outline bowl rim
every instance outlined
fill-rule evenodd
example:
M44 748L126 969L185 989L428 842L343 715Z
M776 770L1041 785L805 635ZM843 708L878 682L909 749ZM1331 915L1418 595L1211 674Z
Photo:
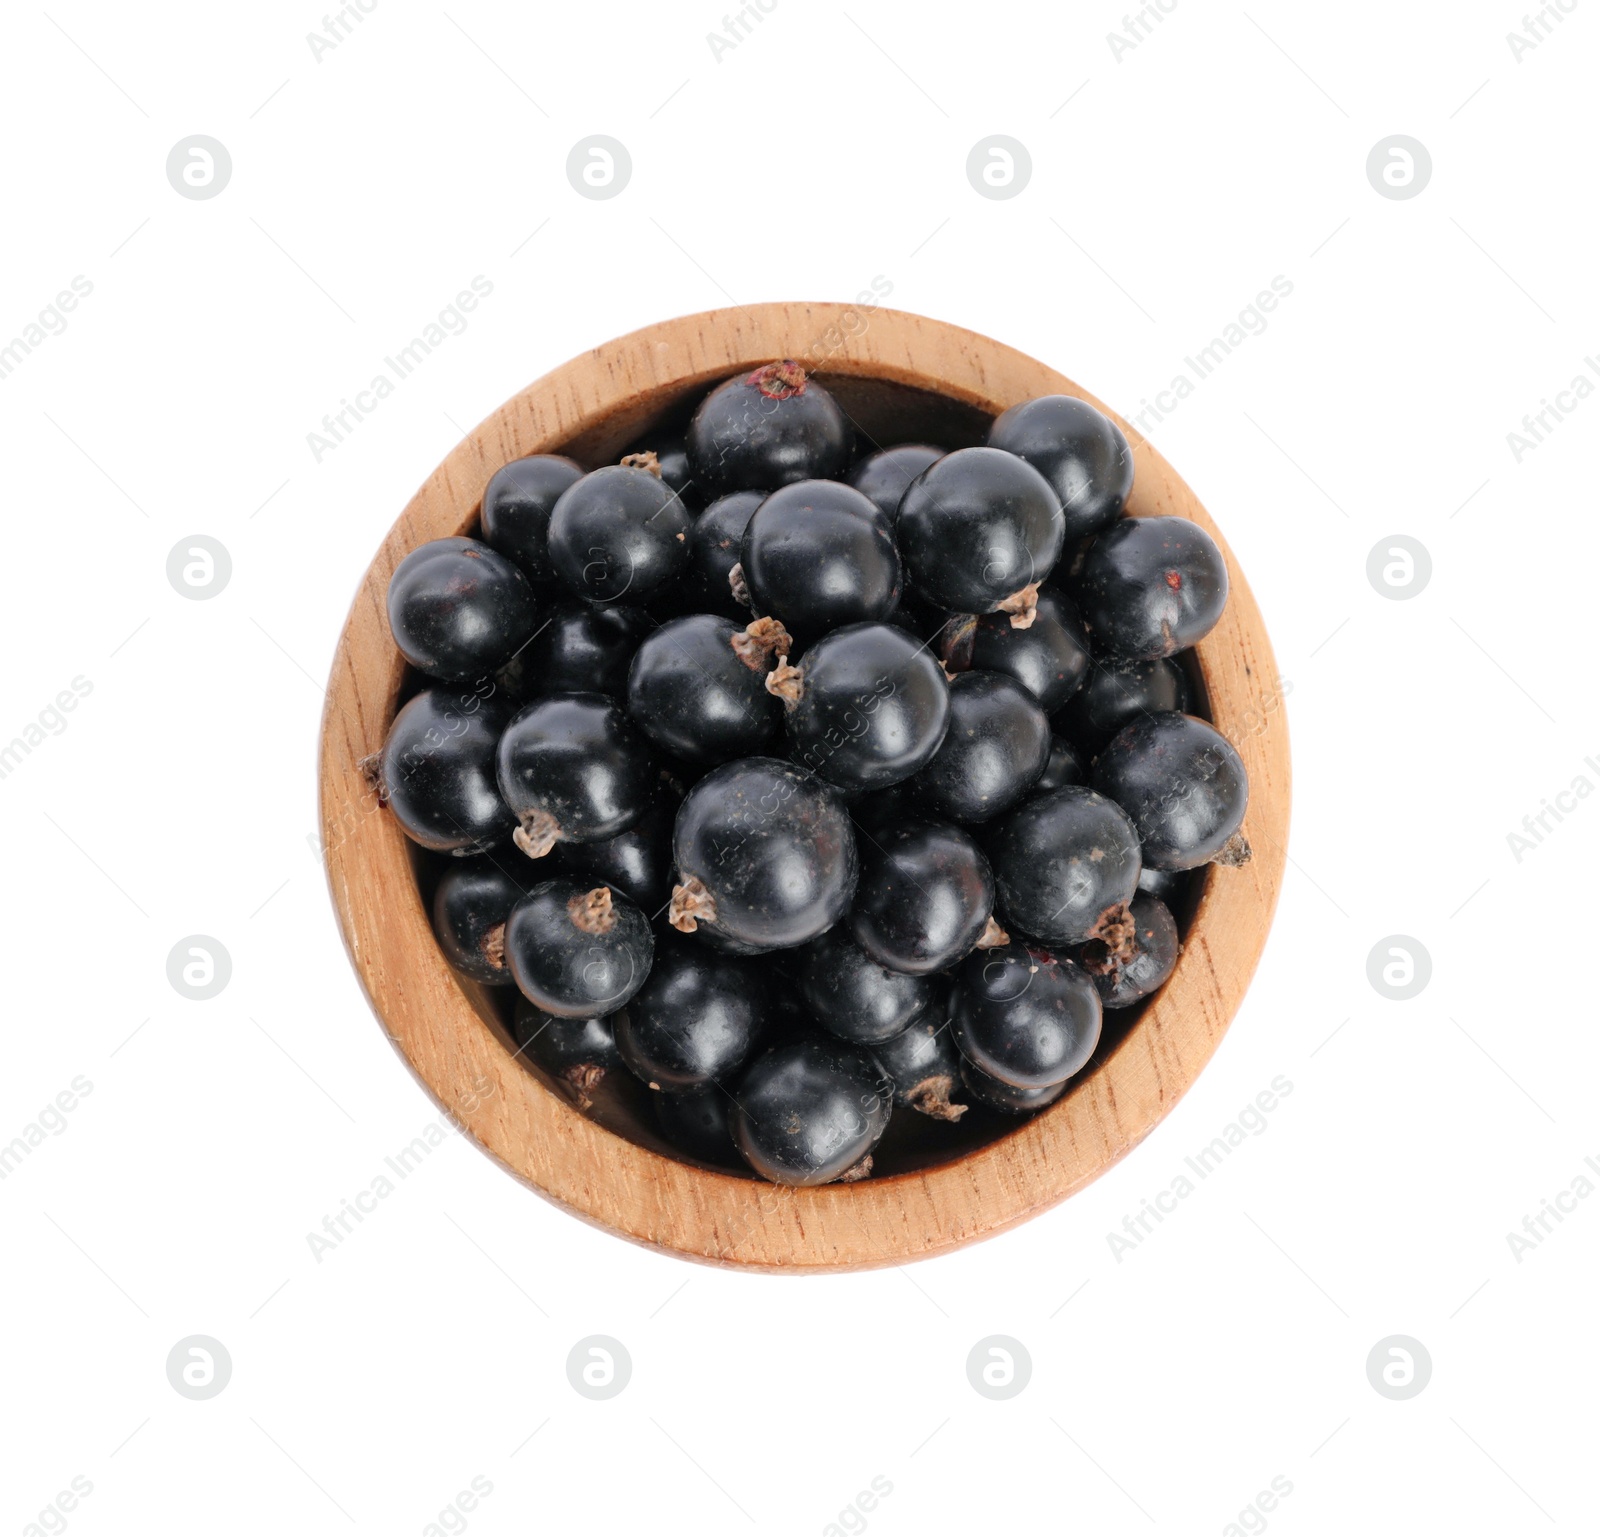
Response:
M361 985L391 1044L456 1126L523 1183L580 1218L644 1245L706 1263L765 1271L829 1271L895 1264L948 1251L1015 1226L1072 1195L1130 1152L1169 1112L1211 1058L1242 1000L1266 942L1285 867L1290 795L1288 735L1281 684L1260 611L1227 543L1193 492L1140 433L1068 377L1008 345L945 322L885 307L815 302L762 304L697 313L649 325L583 353L531 383L477 425L428 477L392 526L361 581L333 657L318 749L322 851L340 932ZM385 595L398 560L423 541L462 534L475 522L488 478L511 458L560 450L589 433L652 417L690 391L783 356L825 376L860 375L931 391L991 414L1041 394L1073 394L1108 414L1129 438L1137 469L1128 514L1187 516L1215 538L1226 560L1231 592L1223 619L1194 651L1214 723L1242 754L1252 789L1244 829L1255 855L1244 868L1208 871L1176 970L1122 1040L1056 1103L992 1142L934 1167L813 1189L780 1187L670 1159L603 1127L523 1067L438 950L414 874L407 840L379 804L368 771L395 711L405 667L388 631Z

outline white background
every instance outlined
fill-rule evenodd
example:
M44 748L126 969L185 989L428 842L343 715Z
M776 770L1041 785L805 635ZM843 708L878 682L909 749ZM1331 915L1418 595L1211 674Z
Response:
M1293 1492L1244 1531L1593 1531L1596 1198L1518 1260L1506 1236L1600 1157L1591 931L1600 804L1585 799L1518 861L1507 836L1600 758L1593 683L1597 580L1592 399L1517 463L1506 436L1600 352L1593 274L1594 79L1600 9L1586 0L1518 61L1519 3L1204 6L1187 0L1118 58L1119 3L989 7L944 32L924 5L783 1L719 59L715 6L377 5L349 38L314 58L315 7L56 3L5 23L3 343L81 273L94 292L0 384L6 521L2 742L81 676L93 690L1 783L8 968L0 1143L82 1074L93 1089L0 1185L5 1248L0 1531L22 1532L76 1475L93 1489L64 1519L72 1532L422 1532L476 1475L494 1490L453 1529L821 1533L875 1476L891 1484L866 1529L1222 1533L1277 1475ZM470 423L568 356L655 319L738 301L852 298L881 274L896 306L970 326L1044 358L1130 416L1279 274L1294 293L1152 436L1217 517L1257 592L1287 681L1296 780L1291 869L1262 970L1212 1066L1149 1142L1083 1194L1010 1235L912 1268L796 1282L717 1272L636 1248L560 1214L455 1137L319 1265L305 1237L440 1113L383 1041L341 951L315 850L314 759L324 676L356 582L400 507ZM306 436L478 274L494 291L456 335L319 464ZM1294 1089L1221 1170L1120 1261L1106 1239L1279 1074ZM578 197L564 175L569 149L598 132L630 148L632 183L610 202ZM634 1375L616 1399L591 1403L567 1385L567 1351L591 1333L623 1341ZM184 200L165 178L168 150L197 132L227 145L233 178L215 200ZM233 979L211 1002L182 999L165 976L171 946L197 932L227 946ZM968 151L995 132L1029 147L1033 180L1015 199L985 200L966 181ZM167 1352L192 1333L223 1341L234 1366L225 1392L195 1403L168 1386ZM1413 200L1380 198L1365 174L1369 150L1399 132L1427 145L1433 179ZM168 550L199 533L227 547L233 578L215 599L187 602L166 580ZM1033 1366L1025 1392L993 1403L967 1384L968 1350L995 1333L1023 1342ZM1433 1360L1426 1390L1396 1403L1368 1384L1367 1353L1393 1333L1420 1340ZM1368 983L1368 952L1399 933L1432 956L1427 989L1396 1003ZM1426 546L1433 579L1405 602L1368 582L1368 551L1396 533Z

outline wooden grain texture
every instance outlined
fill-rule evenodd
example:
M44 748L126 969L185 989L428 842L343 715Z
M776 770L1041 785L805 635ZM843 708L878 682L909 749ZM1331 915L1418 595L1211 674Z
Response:
M489 475L510 458L565 448L594 463L613 456L639 429L710 383L777 357L797 357L839 381L840 395L911 386L988 415L1042 393L1070 393L1107 408L1058 372L1010 347L950 325L902 312L794 302L715 311L665 322L611 342L554 370L496 411L449 454L401 514L363 580L334 659L322 736L320 775L326 862L335 907L352 961L379 1020L421 1081L464 1129L519 1179L575 1214L626 1237L701 1261L773 1271L818 1271L897 1263L951 1249L1019 1223L1071 1195L1128 1153L1169 1112L1211 1057L1242 999L1266 939L1284 868L1290 793L1287 733L1271 647L1249 587L1210 516L1154 448L1117 417L1135 450L1137 471L1130 513L1186 515L1215 536L1226 557L1233 590L1224 620L1197 649L1213 722L1236 744L1250 773L1251 797L1245 828L1256 857L1242 869L1210 871L1176 973L1122 1041L1056 1104L998 1140L942 1166L845 1185L793 1190L696 1168L655 1153L589 1120L524 1067L442 958L430 930L403 835L377 803L359 764L381 747L403 676L384 613L387 582L400 558L419 543L470 529Z

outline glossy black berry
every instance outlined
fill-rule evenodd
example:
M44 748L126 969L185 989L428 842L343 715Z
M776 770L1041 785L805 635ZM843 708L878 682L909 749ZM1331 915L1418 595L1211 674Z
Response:
M861 872L850 922L852 933L866 954L887 968L922 976L945 968L967 955L987 932L994 906L995 889L988 862L970 833L945 823L915 819L881 829L861 842Z
M509 985L513 981L505 962L505 925L511 910L531 886L526 860L510 850L456 862L439 878L431 909L432 925L441 949L453 968L485 985Z
M1015 944L969 956L958 976L950 1007L950 1021L961 1053L983 1072L1017 1089L1043 1089L1070 1078L1087 1064L1099 1039L1102 1022L1102 1001L1090 977L1073 962Z
M945 738L950 712L949 688L941 668L929 651L906 632L893 625L864 623L836 630L815 643L802 656L798 666L778 667L767 684L784 702L787 735L796 760L831 784L853 791L879 790L913 775L931 760Z
M778 651L788 652L788 637L772 621L757 621L746 627L718 615L702 614L671 620L654 631L637 650L628 678L627 703L630 717L663 751L692 763L713 764L763 753L780 733L783 707L765 685Z
M689 457L696 479L711 498L746 489L771 489L808 479L827 479L840 475L849 461L853 441L849 425L832 396L793 360L769 364L724 382L708 395L694 414L687 435Z
M1130 903L1133 926L1132 939L1116 950L1099 941L1084 946L1078 960L1097 988L1105 1008L1122 1008L1132 1005L1159 989L1170 977L1182 949L1177 924L1161 899L1139 892Z
M960 1069L961 1084L973 1101L995 1111L1009 1115L1026 1115L1044 1108L1061 1097L1067 1089L1067 1080L1038 1089L1018 1088L989 1075L963 1058Z
M1228 578L1222 555L1214 540L1196 524L1179 517L1120 518L1087 549L1073 579L1072 592L1098 654L1129 662L1170 656L1202 640L1221 618L1228 593Z
M1070 601L1052 587L1039 591L1033 624L1018 629L1007 614L963 615L945 623L938 640L940 655L951 670L982 670L1008 674L1030 691L1046 714L1054 713L1079 687L1091 667L1087 636Z
M581 881L563 877L539 883L513 908L505 928L506 960L519 989L537 1008L564 1018L583 1018L612 1013L626 1005L650 975L654 944L648 920L629 899L605 886L587 889Z
M550 854L554 873L569 875L589 885L608 884L626 895L647 914L656 915L670 899L673 872L672 833L680 798L662 785L639 820L614 837L582 843L558 842ZM538 873L540 866L529 867Z
M841 1178L859 1178L870 1172L870 1155L890 1121L892 1092L872 1056L864 1049L819 1031L773 1047L755 1061L738 1083L731 1123L736 1146L750 1166L767 1179L786 1185L813 1186Z
M895 1037L873 1047L873 1054L893 1084L894 1106L909 1108L943 1121L957 1121L968 1106L952 1102L951 1096L960 1090L960 1058L947 1017L947 999L942 995Z
M1083 783L1087 776L1087 766L1083 758L1070 742L1060 735L1052 735L1050 752L1044 772L1032 787L1036 793Z
M1187 677L1177 663L1165 658L1131 663L1095 662L1081 688L1071 697L1061 718L1073 740L1092 758L1123 728L1134 720L1165 711L1189 709L1190 689Z
M547 854L557 841L588 842L615 836L637 822L649 806L658 782L647 742L614 701L594 692L550 696L522 708L504 731L496 755L499 789L519 825L514 835L517 846L534 859Z
M607 1071L622 1067L610 1020L603 1016L564 1018L547 1013L519 995L512 1033L519 1047L517 1054L553 1077L586 1110Z
M426 849L460 855L481 853L511 835L516 819L499 791L496 778L496 747L510 711L495 697L480 699L470 689L437 686L418 693L398 713L389 730L379 763L379 782L385 802L407 836Z
M755 613L777 617L802 648L834 629L857 622L884 618L895 609L900 596L901 568L889 519L857 490L833 481L802 481L775 492L765 499L746 526L740 567Z
M933 983L926 977L892 971L873 959L857 944L844 924L837 925L798 952L796 980L803 1003L817 1021L837 1037L871 1047L899 1034L927 1007L933 995Z
M482 540L518 565L538 591L559 587L559 578L549 556L548 537L551 514L561 495L585 473L576 461L559 455L536 455L509 462L493 475L484 493L481 516Z
M1114 940L1126 922L1127 904L1135 893L1141 868L1140 838L1121 805L1086 787L1070 786L1030 797L996 823L984 841L994 875L997 913L1007 930L1050 945L1071 945L1102 937Z
M902 497L912 481L944 454L945 450L924 444L911 443L892 446L872 453L860 461L849 474L849 483L868 497L891 521L896 514Z
M1067 540L1075 540L1106 528L1122 513L1134 483L1134 458L1124 434L1112 421L1088 403L1073 397L1053 394L1013 406L996 419L988 436L989 445L1023 458L1046 478L1062 504Z
M1158 898L1170 909L1176 909L1188 893L1191 883L1190 871L1164 870L1146 865L1141 872L1138 890L1144 894Z
M528 697L571 692L598 692L618 698L625 696L628 669L641 642L656 628L654 622L643 609L624 605L602 607L567 599L552 609L521 656L521 674Z
M569 589L589 602L645 605L678 578L688 562L687 540L691 522L684 505L657 473L637 465L617 464L592 471L565 491L556 505L550 523L549 546L552 563Z
M692 515L704 505L701 489L695 481L688 457L685 437L681 434L652 434L641 440L623 456L625 460L636 460L646 464L645 454L652 455L662 480Z
M1001 673L975 671L959 673L949 685L949 724L943 742L930 761L908 782L911 794L931 813L962 823L982 823L1009 808L1033 788L1049 760L1051 747L1050 725L1032 694L1012 678Z
M732 1078L751 1059L767 1023L766 982L759 962L714 952L703 945L675 936L659 945L647 983L612 1020L622 1059L635 1076L652 1088L682 1092Z
M726 1166L738 1162L730 1125L732 1101L724 1089L715 1085L709 1088L676 1093L663 1091L650 1096L662 1134L676 1149L701 1162Z
M499 669L532 636L536 621L534 592L525 574L509 560L480 541L464 538L435 539L410 552L398 565L389 583L387 601L389 621L396 644L407 660L430 677L458 683L485 677Z
M1250 855L1240 830L1249 800L1248 777L1234 746L1204 720L1169 711L1133 722L1113 739L1095 761L1093 785L1123 808L1136 828L1146 863L1161 869L1187 870L1212 861L1241 865Z
M716 768L691 788L679 812L673 839L678 878L669 919L683 933L705 928L709 935L749 949L777 949L800 945L825 931L844 914L854 893L858 873L856 843L850 819L838 793L796 766L769 758L747 758Z
M747 621L753 617L748 602L737 599L729 575L741 565L744 534L753 514L767 496L763 491L734 492L715 501L697 518L689 536L689 564L681 584L681 601L687 612L717 613Z
M975 446L944 455L914 481L901 500L894 532L913 587L928 601L956 613L987 613L1005 608L1024 628L1032 613L1033 588L1047 578L1061 553L1063 538L1061 511L1055 492L1037 471L1013 455L991 448Z

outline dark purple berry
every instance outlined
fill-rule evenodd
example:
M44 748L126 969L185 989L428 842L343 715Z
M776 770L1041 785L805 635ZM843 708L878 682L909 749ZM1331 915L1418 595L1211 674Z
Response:
M715 1085L708 1088L675 1093L665 1091L650 1096L664 1137L677 1149L700 1162L724 1166L738 1162L730 1125L731 1099L724 1089Z
M989 1109L1008 1115L1030 1114L1046 1107L1061 1097L1067 1088L1067 1080L1039 1089L1016 1088L986 1073L963 1058L960 1068L961 1083L973 1100Z
M1032 788L1037 793L1083 783L1087 775L1087 765L1076 749L1061 735L1052 735L1050 753L1044 772Z
M549 537L550 560L569 589L589 602L646 605L680 576L688 561L687 542L691 521L683 505L657 473L642 466L624 463L593 470L563 493L552 514Z
M620 698L625 694L629 666L639 645L656 626L644 609L626 606L599 607L571 599L555 607L522 654L522 674L529 696L574 692L597 692Z
M610 838L581 843L558 842L551 854L555 873L569 875L590 885L607 884L624 893L647 914L657 914L670 899L673 873L672 834L679 798L662 786L642 816L632 826Z
M690 532L688 566L681 585L682 603L687 612L715 613L748 621L752 616L749 604L736 598L730 575L741 566L743 538L751 517L765 499L765 491L741 491L717 499L696 520Z
M1249 799L1248 777L1236 749L1207 722L1178 712L1167 712L1133 722L1115 737L1097 758L1092 781L1101 793L1114 799L1133 821L1146 863L1161 869L1186 870L1214 861L1235 866L1249 859L1249 848L1240 830Z
M624 459L646 462L644 455L653 455L661 479L692 515L705 505L700 488L694 480L687 452L686 439L682 434L664 435L657 434L640 441L624 455Z
M786 359L728 380L710 392L695 413L687 433L688 454L696 479L710 498L745 489L769 490L807 479L828 479L839 475L849 462L852 441L849 425L832 396L796 362Z
M944 740L932 759L907 784L917 802L933 813L963 823L983 823L1016 803L1035 785L1050 758L1050 725L1032 694L1012 678L1001 673L973 671L958 674L949 686L950 718Z
M741 570L755 613L777 617L802 648L834 629L862 621L881 619L893 611L900 597L901 569L889 519L862 494L845 485L827 481L803 481L776 491L766 498L747 524L741 552Z
M857 880L857 850L850 819L838 793L794 765L770 758L748 758L719 767L692 786L678 814L673 839L679 881L673 892L670 922L683 933L705 929L710 936L750 950L780 949L802 944L827 930L848 908Z
M997 913L1007 929L1049 945L1075 945L1096 937L1115 941L1126 929L1127 905L1137 888L1142 861L1138 834L1121 805L1082 786L1069 786L1030 797L996 823L984 842L994 874Z
M1226 567L1217 543L1200 526L1177 516L1120 519L1090 544L1073 579L1072 592L1097 654L1129 662L1170 656L1201 641L1221 618L1229 589Z
M945 737L950 711L949 690L944 674L926 647L895 625L856 624L827 634L804 653L797 667L780 665L769 677L768 687L784 700L788 738L797 761L830 783L852 791L880 789L910 777L931 760Z
M1070 601L1052 587L1039 592L1033 624L1019 630L1006 614L962 615L946 623L937 642L942 659L951 670L980 670L1005 673L1027 688L1047 715L1060 708L1079 687L1091 667L1087 638Z
M529 891L531 869L520 855L509 851L456 862L439 879L431 909L434 932L445 957L455 969L485 985L510 985L513 981L505 961L505 925L512 908Z
M991 427L988 444L1024 459L1044 476L1060 499L1069 541L1103 530L1123 512L1134 482L1134 459L1127 440L1116 424L1088 403L1072 396L1052 395L1020 403L1001 414Z
M922 976L949 967L969 953L989 931L996 891L987 860L970 834L952 825L916 819L881 829L861 841L861 872L850 922L853 935L867 955L889 969Z
M1175 909L1187 893L1191 882L1190 871L1162 870L1146 865L1141 872L1138 888L1140 892L1159 899L1170 909Z
M576 693L538 700L522 709L505 730L496 753L499 789L519 825L514 835L517 846L532 858L542 858L559 841L584 843L613 837L638 821L649 806L657 785L654 763L645 740L614 701L597 693Z
M507 722L509 708L496 698L480 698L470 691L440 686L417 693L395 716L382 750L378 778L384 800L407 836L425 848L461 856L483 852L510 835L517 820L497 788L496 745Z
M767 1179L789 1186L815 1186L840 1178L855 1179L870 1173L871 1154L890 1120L892 1090L867 1050L817 1031L771 1048L751 1065L734 1091L735 1106L731 1119L735 1144L750 1166Z
M1159 989L1169 978L1182 951L1177 924L1161 899L1139 892L1130 903L1133 925L1132 941L1117 951L1102 942L1092 941L1083 948L1078 961L1091 978L1106 1008L1122 1008L1132 1005Z
M560 580L549 556L548 537L551 514L560 496L586 472L574 460L559 455L536 455L509 462L493 475L484 493L481 515L482 540L518 565L539 592L559 587Z
M850 484L869 498L891 521L897 513L900 501L912 481L944 454L945 450L924 444L912 443L897 445L871 453L853 468L848 478Z
M559 877L534 886L512 910L506 926L505 943L507 963L520 990L535 1005L549 1014L575 1019L613 1013L627 1004L650 975L654 944L648 920L629 899L605 886L586 890L581 881Z
M1061 553L1063 538L1061 511L1055 492L1038 472L1014 456L994 448L974 447L944 455L913 482L901 501L894 532L913 587L927 601L956 613L987 613L1003 609L1022 627L1031 622L1036 586L1047 578Z
M583 1110L589 1108L594 1094L607 1071L622 1066L608 1017L563 1018L544 1012L524 997L518 997L513 1030L519 1049L517 1055L543 1070L563 1086Z
M641 645L632 662L627 689L628 712L634 721L663 751L692 763L713 764L762 753L780 732L783 708L765 686L779 650L788 653L788 637L774 621L761 620L745 627L720 616L703 614L674 619L658 628Z
M1129 722L1165 711L1189 709L1190 685L1181 668L1170 658L1128 663L1095 662L1081 688L1070 698L1061 718L1073 740L1092 758Z
M959 973L950 1007L950 1021L961 1053L983 1072L1017 1089L1043 1089L1072 1077L1087 1064L1099 1039L1102 1022L1102 1000L1089 976L1071 961L1015 944L970 956Z
M758 962L713 952L706 947L675 936L658 947L648 980L627 1006L614 1015L612 1021L621 1058L635 1076L652 1088L679 1092L732 1078L753 1055L767 1022L766 981Z
M486 677L506 663L534 632L536 617L533 590L525 574L512 562L484 543L464 537L431 541L410 552L398 565L389 583L386 603L393 637L405 658L431 678L460 682Z
M854 941L846 926L840 923L799 951L796 981L802 1001L818 1023L840 1038L872 1047L902 1032L927 1006L933 995L933 984L925 977L892 971L871 957Z
M947 1016L948 999L942 994L896 1036L873 1047L873 1054L894 1085L894 1106L913 1109L939 1120L957 1121L968 1107L951 1101L951 1096L959 1090L961 1060Z

